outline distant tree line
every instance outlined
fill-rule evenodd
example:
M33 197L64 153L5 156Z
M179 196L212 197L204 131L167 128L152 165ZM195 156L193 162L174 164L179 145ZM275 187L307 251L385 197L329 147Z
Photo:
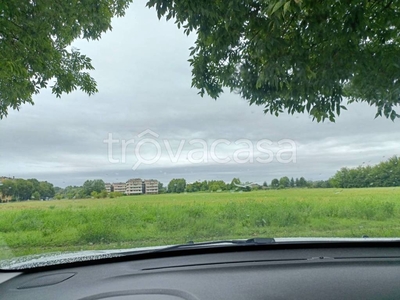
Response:
M389 187L400 186L400 157L394 156L389 159L374 166L366 166L362 165L356 168L348 169L350 168L341 168L330 180L331 186L339 188L352 188L375 187Z
M237 187L233 185L233 182L240 184L240 180L238 179L233 179L231 183L227 183L222 180L214 180L206 181L208 180L201 181L197 181L187 185L186 190L186 192L203 192L207 191L212 192L229 190L234 189Z
M111 197L109 198L119 197L123 194L116 192L107 193L104 181L100 179L95 180L86 180L82 186L68 186L63 189L61 188L56 188L56 199L74 199L95 198L104 198Z
M239 178L233 178L229 184L221 180L210 180L196 181L188 184L184 178L173 178L165 188L161 182L159 182L159 193L181 193L231 191L247 191L263 189L311 188L354 188L377 187L389 187L400 186L400 157L394 156L389 159L374 166L362 165L355 168L343 168L336 172L334 176L327 180L320 180L316 181L306 180L304 177L296 178L285 176L279 178L273 178L269 185L265 180L262 185L246 182L242 183ZM107 193L105 189L105 184L103 180L86 180L82 186L68 186L64 188L56 187L45 181L39 181L36 179L3 179L0 184L0 192L3 197L11 197L13 201L49 199L51 198L62 199L103 198L109 197L110 198L119 197L123 195L117 192Z
M47 199L54 197L55 193L54 185L46 181L39 181L36 179L6 179L2 181L0 187L0 192L3 197L11 197L12 201L18 201Z
M231 190L251 190L250 186L245 186L245 184L242 184L238 178L234 178L231 183L227 183L222 180L210 180L198 181L191 183L186 183L186 180L182 178L172 179L168 184L165 192L170 193L179 193L186 192L190 193L195 192L211 192Z
M231 182L227 183L222 180L196 181L192 183L186 183L186 180L182 178L176 179L172 179L169 183L166 190L167 193L180 193L185 192L189 193L196 192L206 192L229 191L247 191L265 189L273 189L296 188L328 188L332 186L329 180L313 181L307 180L303 177L290 179L286 176L279 178L274 178L269 185L265 180L262 185L246 182L242 183L239 178L233 178Z

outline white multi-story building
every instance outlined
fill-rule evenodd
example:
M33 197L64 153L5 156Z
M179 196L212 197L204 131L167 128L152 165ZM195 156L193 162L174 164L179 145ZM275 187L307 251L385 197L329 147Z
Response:
M110 183L105 183L105 190L109 193L113 191L113 185Z
M136 179L131 179L129 180L125 183L115 183L111 184L110 183L110 187L108 187L109 184L105 184L106 186L106 190L108 191L110 190L115 192L119 192L128 195L152 194L158 194L158 181L153 179L149 180L143 180L139 178L134 178Z
M126 194L126 183L114 183L112 184L113 188L114 193L115 192L119 192L125 194Z
M158 181L156 180L145 180L143 181L144 185L144 191L142 191L146 194L158 194Z
M142 179L138 178L134 179L131 179L126 182L126 193L127 195L131 195L142 194L143 192L143 184Z

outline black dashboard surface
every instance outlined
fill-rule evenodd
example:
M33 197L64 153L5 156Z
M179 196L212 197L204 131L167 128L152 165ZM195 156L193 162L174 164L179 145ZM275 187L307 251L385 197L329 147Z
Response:
M394 248L338 248L247 251L202 254L135 260L43 271L22 274L0 284L0 299L58 299L91 300L98 299L121 300L149 300L246 299L400 299L400 249Z

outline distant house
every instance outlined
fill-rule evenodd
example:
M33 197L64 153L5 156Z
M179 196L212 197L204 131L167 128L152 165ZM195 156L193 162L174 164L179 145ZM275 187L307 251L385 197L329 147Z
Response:
M124 194L126 194L126 183L114 183L112 184L113 190L114 192L118 192Z
M251 189L253 190L257 190L262 189L262 186L256 183L254 183L250 185Z
M108 193L113 192L113 185L110 183L105 183L105 188Z
M143 188L142 179L138 178L134 178L136 179L131 179L126 182L126 194L129 195L133 195L142 194L143 192Z
M128 195L152 194L158 194L159 191L158 188L159 181L151 179L149 180L143 180L139 178L133 178L135 179L130 179L125 183L111 183L113 184L106 183L105 185L107 192L111 191L118 192Z
M8 196L4 195L3 194L0 190L0 202L8 202L12 200L12 196ZM0 186L1 186L3 181L6 180L13 180L14 178L7 177L3 176L1 176L0 179Z
M12 196L5 196L1 193L3 192L0 192L0 201L3 202L8 202L12 200Z
M156 180L145 180L143 181L144 185L143 184L144 188L143 193L148 194L158 194L158 181Z

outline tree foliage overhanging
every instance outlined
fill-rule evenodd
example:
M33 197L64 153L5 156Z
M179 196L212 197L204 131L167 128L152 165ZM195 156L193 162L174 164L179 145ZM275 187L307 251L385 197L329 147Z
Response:
M22 103L33 103L32 96L50 84L52 92L58 97L63 93L69 93L78 88L90 95L97 92L96 82L87 71L94 69L90 58L80 53L78 49L68 49L72 42L78 38L90 40L99 39L101 34L111 29L111 19L115 16L123 16L126 9L132 0L87 0L83 1L69 0L62 1L44 0L15 0L0 2L0 118L6 116L9 108L18 109Z
M173 18L179 27L183 27L186 34L197 33L197 38L189 59L192 69L192 85L200 90L201 95L207 94L217 99L226 87L237 93L251 104L264 106L265 112L277 115L285 111L292 114L307 112L319 122L327 119L334 121L348 102L361 101L377 108L377 116L385 116L393 120L399 116L394 109L400 103L400 49L399 44L400 2L389 0L314 1L310 0L202 0L198 1L178 0L149 0L147 6L156 8L158 17ZM0 117L6 115L8 107L17 108L24 102L32 102L32 96L47 85L51 77L57 80L52 89L57 96L64 92L70 92L78 87L90 95L96 91L96 83L85 70L93 69L90 59L77 50L67 51L67 47L75 38L98 39L102 33L111 28L110 21L113 16L122 16L132 0L94 0L84 1L16 0L0 4Z
M206 93L215 99L219 96L225 86L238 93L251 104L261 105L265 107L265 112L277 115L286 110L290 113L307 112L318 121L326 119L334 120L344 106L342 101L364 101L377 108L377 116L385 116L394 120L398 115L393 108L400 102L400 46L399 42L400 12L400 2L385 0L316 1L308 0L240 0L224 1L150 0L148 5L156 7L159 17L175 18L178 26L183 26L186 33L197 32L196 46L192 48L190 63L192 67L193 85L199 89L201 95Z

